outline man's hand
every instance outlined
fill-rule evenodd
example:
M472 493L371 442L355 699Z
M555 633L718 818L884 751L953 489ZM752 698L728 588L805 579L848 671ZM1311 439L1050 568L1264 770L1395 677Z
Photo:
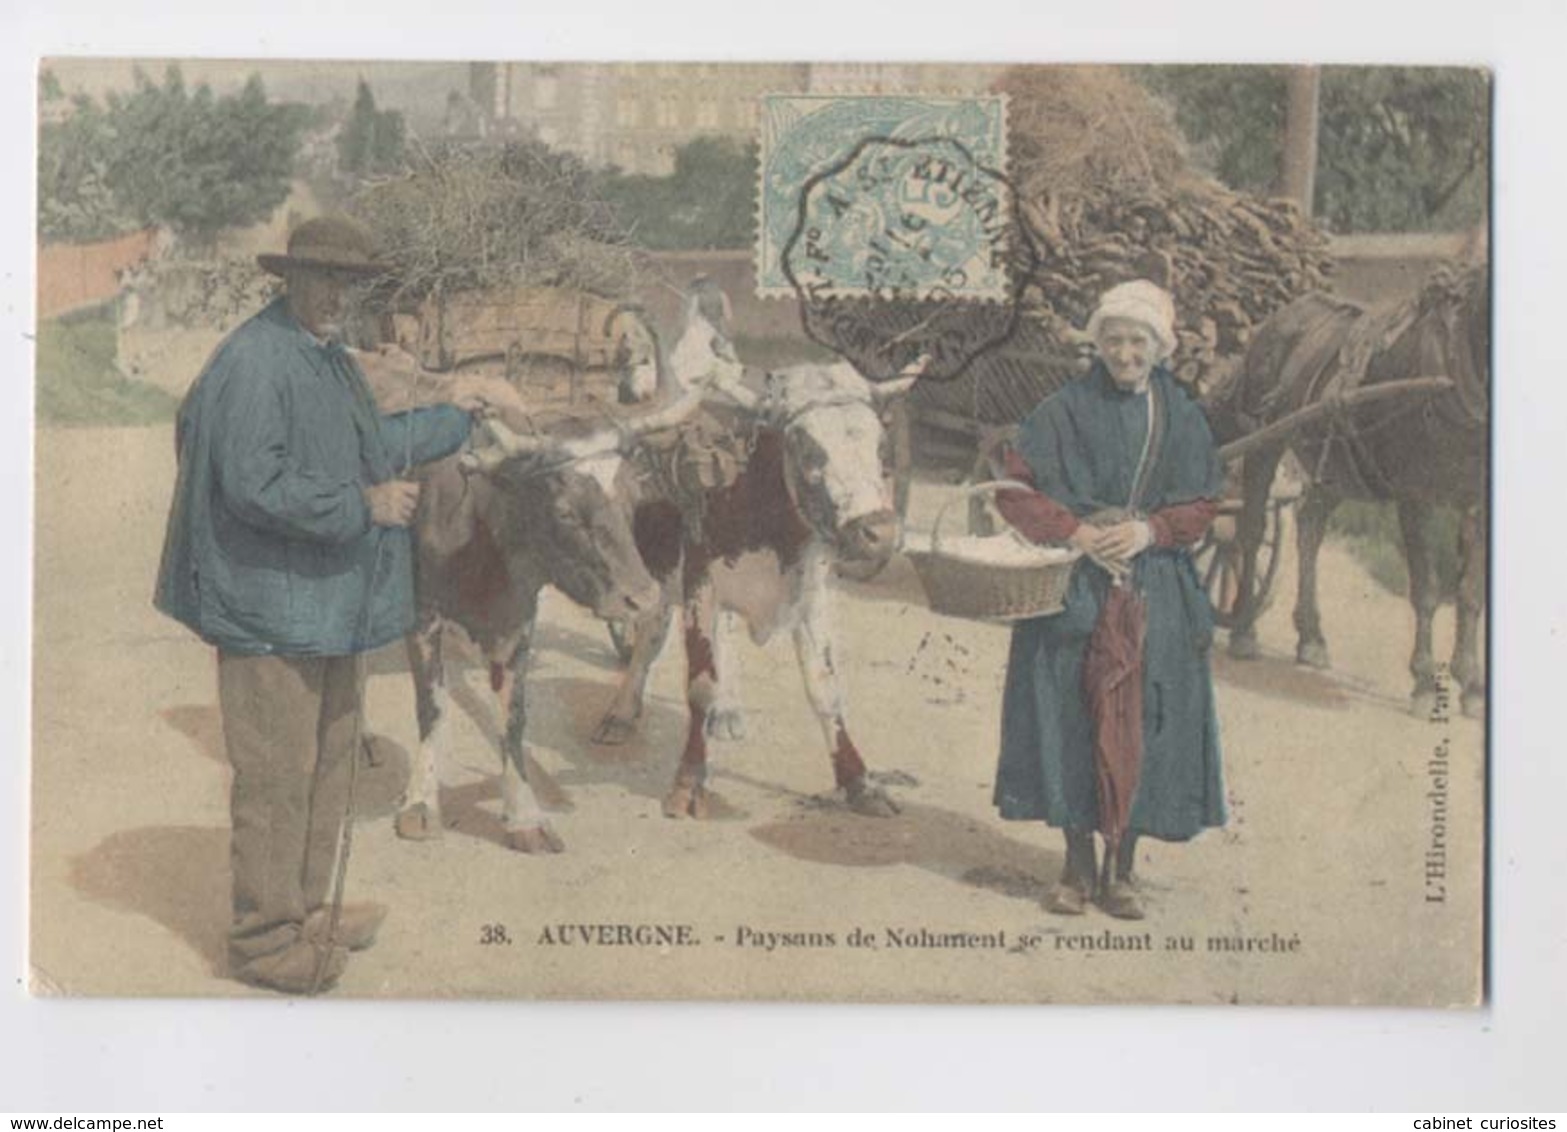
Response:
M417 506L421 487L417 482L393 480L363 488L363 495L375 525L387 527L406 527L412 522Z
M478 393L468 392L455 397L452 403L456 408L477 418L481 418L489 414L491 410L490 402Z

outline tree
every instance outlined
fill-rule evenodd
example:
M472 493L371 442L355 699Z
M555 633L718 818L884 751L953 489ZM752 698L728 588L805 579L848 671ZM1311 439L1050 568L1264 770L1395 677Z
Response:
M755 240L755 195L758 173L757 145L722 137L698 137L676 150L673 173L665 177L613 174L607 177L603 192L639 245L659 250L749 247Z
M78 97L61 119L45 124L40 131L38 163L38 233L44 239L84 242L106 238L136 227L135 221L123 209L110 188L108 166L114 134L104 113L89 99ZM44 99L45 103L64 101L62 96Z
M1468 227L1483 218L1488 207L1490 77L1479 70L1448 68L1324 68L1321 111L1321 152L1316 200L1319 213L1337 230L1387 231Z
M1489 78L1484 72L1456 68L1362 67L1322 67L1314 215L1337 231L1393 231L1461 228L1482 218L1487 206L1489 146ZM1198 67L1143 67L1139 78L1173 104L1181 130L1194 145L1196 158L1229 186L1261 195L1279 191L1289 68L1244 66Z
M369 85L362 78L358 84L354 106L338 140L339 169L356 177L393 172L401 165L405 135L405 121L399 111L378 109Z
M308 112L299 105L269 102L259 76L252 76L239 93L218 97L204 84L188 91L177 67L170 67L161 86L138 71L133 92L110 94L101 110L90 98L77 98L72 114L58 122L45 122L40 135L40 233L46 237L81 238L96 224L113 223L125 227L166 225L200 245L210 243L221 229L256 223L267 218L287 198Z

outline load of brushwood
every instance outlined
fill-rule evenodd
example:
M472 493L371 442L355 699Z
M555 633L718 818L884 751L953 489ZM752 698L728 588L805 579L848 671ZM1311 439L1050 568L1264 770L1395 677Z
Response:
M598 192L594 173L577 157L528 140L501 145L447 144L411 155L406 168L397 175L372 182L355 194L349 210L372 229L381 256L394 266L392 301L402 310L432 296L518 286L557 287L619 300L635 292L637 264L628 236Z
M1180 344L1171 363L1177 377L1202 393L1211 389L1243 353L1253 329L1271 313L1302 293L1327 287L1332 269L1326 238L1290 201L1260 199L1234 192L1193 168L1170 111L1123 69L1111 67L1024 67L1007 70L996 86L1008 96L1012 173L1019 197L1019 213L1039 255L1022 298L1028 313L1062 343L1071 342L1106 288L1133 278L1149 278L1173 291Z

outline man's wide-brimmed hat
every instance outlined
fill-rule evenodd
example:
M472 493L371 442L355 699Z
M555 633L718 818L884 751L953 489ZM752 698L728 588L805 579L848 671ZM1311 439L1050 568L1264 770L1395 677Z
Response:
M375 257L373 239L365 226L345 216L324 216L302 222L289 237L286 254L264 254L257 256L260 267L279 276L300 268L368 275L380 274L389 270L391 266Z

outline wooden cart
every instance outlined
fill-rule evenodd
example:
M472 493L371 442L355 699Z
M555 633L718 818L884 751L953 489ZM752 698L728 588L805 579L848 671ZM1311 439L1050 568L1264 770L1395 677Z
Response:
M589 293L546 287L513 286L429 296L414 311L394 316L398 340L427 369L440 372L474 371L503 376L541 408L567 408L616 401L616 383L621 367L653 354L657 347L643 311L638 308Z

